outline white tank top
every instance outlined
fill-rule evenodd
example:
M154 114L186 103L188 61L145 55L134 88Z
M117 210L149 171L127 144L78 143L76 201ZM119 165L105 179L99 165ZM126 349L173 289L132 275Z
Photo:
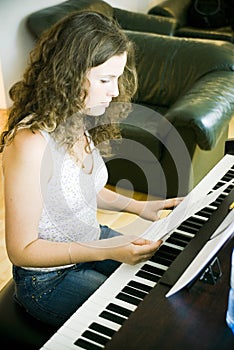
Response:
M93 160L93 168L91 173L87 174L63 148L58 146L52 137L47 132L42 132L48 143L53 160L52 175L47 187L46 193L43 199L43 209L39 224L39 237L50 241L63 242L74 241L83 242L98 239L100 231L97 219L97 193L107 184L107 170L104 162L97 149L91 144Z
M63 147L59 147L49 133L41 131L48 144L49 150L52 157L52 175L49 181L44 196L42 193L43 201L43 208L38 228L38 234L39 238L56 242L68 242L72 241L79 242L98 240L100 235L100 228L97 219L97 193L106 185L108 176L107 169L99 151L95 148L93 143L91 143L91 148L93 160L93 165L92 172L88 174L75 162L74 158L65 151ZM33 270L51 271L65 266L50 268L25 268Z

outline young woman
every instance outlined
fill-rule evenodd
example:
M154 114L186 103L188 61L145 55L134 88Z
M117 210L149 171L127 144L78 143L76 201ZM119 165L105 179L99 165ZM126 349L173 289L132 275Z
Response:
M100 226L97 221L96 214L97 207L128 211L150 220L157 220L158 210L178 204L179 199L143 202L128 198L106 189L107 171L96 145L118 135L119 131L116 123L109 124L105 119L105 112L111 101L129 102L136 91L137 78L135 69L133 45L113 21L97 13L81 12L68 16L55 25L43 35L32 52L30 63L22 80L14 85L10 92L14 104L10 113L7 130L2 134L1 145L3 160L6 222L6 242L8 254L13 266L13 275L16 285L15 298L30 314L44 322L56 326L62 325L77 309L105 280L121 263L135 264L149 259L160 246L161 241L153 242L140 238L133 237L127 243L125 237L105 226ZM90 119L99 123L87 131L87 123Z

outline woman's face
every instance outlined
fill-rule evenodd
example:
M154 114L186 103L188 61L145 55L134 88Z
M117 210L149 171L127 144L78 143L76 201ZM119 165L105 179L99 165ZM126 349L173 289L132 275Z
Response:
M119 77L123 74L127 59L127 53L125 52L122 54L113 56L102 64L96 67L91 68L87 76L88 82L89 80L88 94L85 102L86 106L86 110L85 112L89 115L97 116L103 114L111 101L113 97L117 97L119 94L118 81Z

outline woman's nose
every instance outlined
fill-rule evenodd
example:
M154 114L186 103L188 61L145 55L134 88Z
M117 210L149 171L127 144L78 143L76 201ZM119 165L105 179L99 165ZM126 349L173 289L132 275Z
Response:
M119 94L119 88L118 81L114 81L112 84L112 85L109 91L108 92L109 96L113 97L117 97Z

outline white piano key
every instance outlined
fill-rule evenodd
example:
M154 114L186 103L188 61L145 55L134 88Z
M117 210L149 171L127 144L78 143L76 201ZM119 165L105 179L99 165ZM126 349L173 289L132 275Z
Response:
M98 323L115 331L117 331L120 329L121 325L112 322L103 318L97 317L93 311L87 310L83 310L84 312L80 314L78 319L73 318L73 323L67 322L57 331L57 333L53 336L57 338L56 339L52 337L49 342L45 344L49 350L53 350L80 349L74 344L77 339L81 337L83 333L87 330L90 325L94 322ZM61 347L57 347L57 343L58 341Z
M194 214L195 219L196 218L204 221L204 223L209 220L207 219L209 218L201 216L197 214Z
M98 346L98 350L99 348L100 350L104 348L104 345L98 344L93 341L86 338L81 337L80 339L90 343L91 344ZM84 347L78 347L83 350L86 348Z
M174 243L166 242L165 245L166 245L173 248L177 249L181 251L185 248L178 245L172 244Z
M98 337L103 337L107 343L111 338L111 336L110 335L106 335L105 333L100 330L97 330L92 327L92 324L90 324L90 326L86 329L91 332L95 335L97 335L97 337L100 336ZM102 326L100 323L99 325ZM81 336L84 337L84 335ZM95 324L98 325L97 323Z
M195 235L195 234L190 233L177 228L175 231L176 232L180 233L186 236L193 238Z
M46 344L45 343L45 348L49 350L76 350L79 348L69 340L71 339L67 337L66 336L66 335L56 332L54 336L48 340Z
M105 347L99 343L97 343L99 342L88 338L83 335L82 334L87 330L89 329L87 328L86 328L79 334L81 335L77 336L77 332L75 335L75 331L73 331L74 335L71 339L71 341L74 345L75 346L77 347L79 345L75 344L74 344L77 340L81 338L86 340L87 341L100 347ZM67 327L66 330L66 337L68 333L68 331L70 335L71 333L71 329ZM105 337L108 342L110 339L111 338ZM91 330L92 332L97 334L98 336L98 333L94 331ZM100 332L99 335L101 335Z
M139 276L135 276L131 279L133 280L140 283L147 285L153 288L156 284L157 283L149 280L147 280Z
M94 341L95 340L90 339L87 337L82 337L78 339L83 340L98 347L99 350L104 349L105 345L103 345ZM83 347L82 347L81 346L82 350L86 349ZM77 347L77 344L76 345Z
M99 296L98 295L96 299L95 297L95 303L96 303L101 306L102 306L104 310L110 303L113 303L118 305L122 307L127 309L132 312L136 309L136 306L133 305L120 300L114 297L110 296L109 295L109 300L107 300L104 302L103 298L102 298Z
M80 311L78 309L77 313L76 311L77 317L70 321L72 322L66 322L63 327L70 327L76 330L78 329L78 325L80 330L82 330L84 325L87 325L87 328L91 322L95 322L99 323L102 322L102 317L101 319L98 315L104 310L100 304L97 312L97 305L93 304L90 304L86 306L88 307ZM110 328L117 331L120 327L120 325L116 323L106 320L105 325Z
M207 207L208 209L217 210L218 206L217 206L213 204L209 204L211 205L207 205Z
M168 268L168 266L163 265L157 262L156 262L149 260L148 259L147 263L153 266L158 267L158 268L163 270L165 272ZM154 282L148 281L152 283L151 284L153 287L156 283ZM137 275L136 278L138 278Z

